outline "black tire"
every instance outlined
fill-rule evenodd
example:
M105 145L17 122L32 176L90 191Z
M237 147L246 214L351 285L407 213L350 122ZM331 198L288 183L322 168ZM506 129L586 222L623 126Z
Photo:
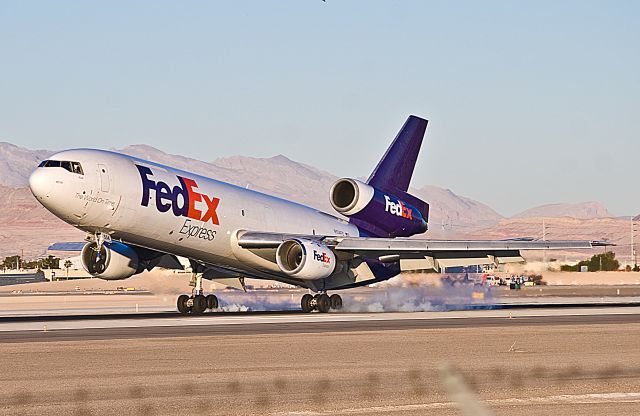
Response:
M313 311L313 307L311 305L311 301L313 300L313 296L309 294L305 294L302 298L301 303L302 312L309 313Z
M218 299L215 295L211 294L207 296L206 297L207 308L209 309L217 309L219 305Z
M177 302L177 308L180 314L185 314L189 313L191 308L187 306L187 301L189 300L189 296L183 294L178 297Z
M322 313L328 313L331 307L331 302L329 296L325 294L322 294L317 297L317 307L318 311Z
M337 310L341 310L343 306L343 302L341 296L337 294L334 294L330 296L330 305L331 309Z
M207 308L207 301L204 295L198 295L194 297L193 302L193 306L191 310L192 314L198 315L204 313Z

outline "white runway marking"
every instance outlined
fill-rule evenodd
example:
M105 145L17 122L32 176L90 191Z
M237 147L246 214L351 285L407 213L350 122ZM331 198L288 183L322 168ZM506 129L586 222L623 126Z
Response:
M405 312L371 313L288 314L280 315L261 315L248 313L244 315L220 314L189 317L164 317L120 319L109 319L107 314L104 319L96 320L43 321L23 322L8 322L0 323L0 332L13 331L35 331L42 330L46 324L47 331L75 329L135 328L146 327L167 327L188 326L266 324L308 323L372 321L415 320L482 318L496 318L515 319L529 317L560 316L579 316L625 314L638 314L640 309L633 307L622 307L618 308L595 308L583 309L579 308L545 309L493 310L460 311L442 312Z
M591 404L614 403L636 403L640 402L640 392L615 392L613 393L601 393L547 396L543 397L518 398L494 399L483 401L491 407L502 406L547 405L570 404ZM455 408L456 404L452 402L435 402L433 403L426 403L402 405L374 406L370 407L348 408L323 411L301 411L283 412L278 414L293 416L323 416L325 415L383 413L403 412L447 408Z

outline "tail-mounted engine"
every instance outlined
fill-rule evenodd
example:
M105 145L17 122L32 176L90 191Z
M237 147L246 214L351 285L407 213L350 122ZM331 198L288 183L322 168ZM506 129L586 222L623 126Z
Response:
M336 211L350 218L350 222L369 235L379 237L406 237L426 231L429 205L425 202L403 191L385 192L355 179L343 178L334 183L330 192L330 202Z
M334 271L336 267L336 257L332 250L325 245L321 243L314 241L302 239L291 239L280 244L276 251L276 262L281 271L290 276L304 280L313 280L325 278L331 275Z

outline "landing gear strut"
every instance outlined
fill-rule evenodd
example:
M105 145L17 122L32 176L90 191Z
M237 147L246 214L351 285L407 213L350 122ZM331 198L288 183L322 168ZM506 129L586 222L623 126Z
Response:
M302 297L301 306L303 312L308 313L317 310L322 313L326 313L330 310L338 310L342 309L343 304L341 296L337 294L334 294L330 296L325 293L320 293L313 296L307 293Z
M194 287L191 296L185 295L180 295L177 300L177 309L182 314L186 314L199 315L203 313L208 309L217 309L219 305L217 297L212 294L206 296L203 294L202 283L202 274L198 273L193 273L190 285Z

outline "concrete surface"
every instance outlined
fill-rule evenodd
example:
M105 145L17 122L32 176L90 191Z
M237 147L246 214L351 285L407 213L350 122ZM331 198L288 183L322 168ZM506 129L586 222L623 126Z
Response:
M640 302L640 286L539 286L517 290L510 290L503 287L496 287L487 290L472 288L413 287L365 288L351 289L342 292L346 312L398 312L455 310L476 307L490 307L495 304L501 307L519 307L553 305L575 305L634 304ZM127 291L87 289L79 291L0 292L0 316L36 316L45 315L151 313L176 311L176 294L139 291ZM220 301L220 310L229 312L242 311L282 311L299 310L300 299L306 291L298 289L258 289L246 293L235 290L221 290L215 291ZM473 298L474 294L482 294L481 298Z
M247 313L241 307L199 317L185 317L172 313L175 294L62 292L51 294L2 294L0 302L0 415L70 414L75 415L384 415L457 415L456 403L445 393L440 367L450 363L483 402L498 415L635 415L640 413L640 307L598 306L604 298L614 302L639 301L636 287L574 287L501 292L500 302L551 302L559 306L530 309L409 312L431 307L433 288L405 288L365 289L342 295L354 302L371 306L372 311L305 315L296 311ZM227 292L230 307L245 304L275 309L298 304L300 290L250 293ZM586 298L597 302L589 307L575 308L562 303L584 303ZM381 309L395 312L372 313Z
M0 343L0 378L3 388L0 392L0 414L151 415L205 414L210 415L380 415L460 415L443 388L439 370L445 362L455 366L478 395L498 415L637 415L640 410L640 322L619 322L615 324L594 323L587 316L580 320L532 325L526 322L504 326L475 326L473 319L457 318L467 325L418 329L380 330L375 329L309 333L302 326L295 332L273 333L266 329L249 335L206 334L206 326L200 336L152 338L88 340Z

